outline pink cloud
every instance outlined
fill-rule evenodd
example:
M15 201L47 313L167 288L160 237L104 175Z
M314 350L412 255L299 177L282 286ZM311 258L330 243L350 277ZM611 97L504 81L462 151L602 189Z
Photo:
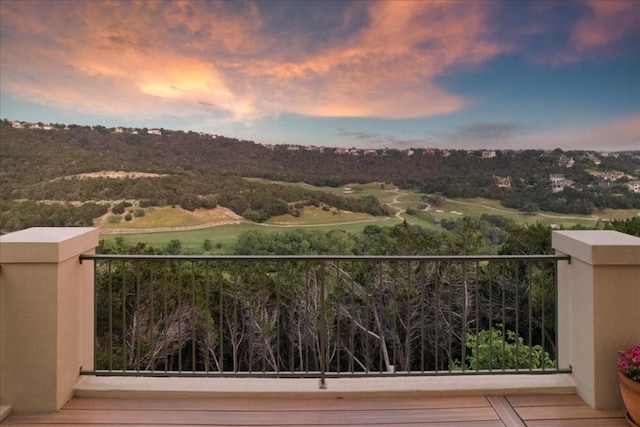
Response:
M306 114L323 116L416 117L447 113L458 110L467 103L464 99L439 87L434 80L457 67L472 67L504 51L504 47L491 40L487 31L489 10L486 3L419 2L384 2L368 3L369 24L355 32L347 39L337 41L323 49L296 62L280 62L269 59L259 62L254 69L263 70L274 86L296 93L296 107Z
M586 17L579 20L574 27L572 33L572 45L578 52L603 47L623 38L632 33L640 29L640 3L636 0L591 0L587 2L591 13Z

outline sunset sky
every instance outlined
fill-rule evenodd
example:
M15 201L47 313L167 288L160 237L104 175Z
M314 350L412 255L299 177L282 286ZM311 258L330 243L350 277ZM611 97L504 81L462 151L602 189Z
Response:
M0 5L0 112L1 118L55 123L176 129L203 131L257 142L373 148L546 148L615 150L640 149L640 0L440 1L226 1L28 1L1 0Z

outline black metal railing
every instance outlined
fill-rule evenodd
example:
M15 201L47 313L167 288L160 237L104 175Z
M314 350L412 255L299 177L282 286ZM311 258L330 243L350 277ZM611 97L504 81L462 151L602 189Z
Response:
M557 263L570 260L565 256L198 256L82 255L80 260L95 262L95 369L82 373L102 375L320 377L322 385L326 376L475 374L484 373L551 373L568 371L557 362Z

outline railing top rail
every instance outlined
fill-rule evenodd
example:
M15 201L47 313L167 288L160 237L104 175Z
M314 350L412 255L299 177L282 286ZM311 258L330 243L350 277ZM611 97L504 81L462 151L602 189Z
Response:
M562 254L512 255L418 255L396 256L348 255L139 255L103 254L81 254L79 260L116 260L181 261L385 261L389 262L398 261L500 261L510 260L531 261L541 261L545 260L554 261L570 261L570 256Z

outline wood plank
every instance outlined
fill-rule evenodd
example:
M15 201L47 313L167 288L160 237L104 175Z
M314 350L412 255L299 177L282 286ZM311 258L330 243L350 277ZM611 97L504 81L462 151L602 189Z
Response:
M425 427L506 427L501 421L479 421L461 422L457 421L451 422L446 422L426 423L423 421L419 421L400 424L404 427L420 426ZM73 424L74 427L122 427L122 424L110 424L100 422L99 424L95 423L91 424ZM40 427L44 425L56 425L49 422L38 424L6 424L10 425L24 427ZM135 427L156 427L171 426L170 424L135 424ZM378 427L385 426L385 424L366 424L358 423L357 427ZM208 427L238 427L231 425L217 424L208 424ZM281 423L269 425L265 424L261 424L256 427L279 427ZM180 427L202 427L202 425L180 424ZM352 427L356 425L338 424L333 427ZM308 425L304 427L313 427L313 425ZM398 426L396 424L386 426ZM66 424L56 424L59 425L68 425ZM4 423L0 423L0 425L5 425Z
M506 397L510 404L514 407L539 406L572 406L587 405L577 394L558 394L556 395L511 395Z
M406 399L301 399L193 399L113 399L75 398L64 405L63 410L74 410L100 409L109 410L172 410L176 411L195 410L212 410L273 411L336 410L348 410L357 409L364 410L373 409L377 410L392 409L466 408L489 407L489 403L484 396L471 396L467 397L437 397Z
M487 399L496 412L499 417L507 426L514 427L526 427L525 423L522 420L516 412L511 406L508 401L504 396L487 396Z
M398 410L310 411L303 412L229 411L167 411L79 410L66 410L46 415L14 415L6 419L12 424L28 423L89 424L104 421L115 424L124 425L130 424L219 425L241 426L270 425L357 425L364 424L379 425L395 425L412 423L482 421L499 421L498 417L491 407L486 408L462 408Z
M622 418L602 418L598 419L589 419L557 420L550 420L530 421L526 422L528 427L628 427L626 420Z
M527 422L530 420L543 420L566 419L579 419L602 418L617 418L625 416L625 410L596 410L586 405L580 405L578 406L549 406L527 407L518 407L514 408L520 417Z

